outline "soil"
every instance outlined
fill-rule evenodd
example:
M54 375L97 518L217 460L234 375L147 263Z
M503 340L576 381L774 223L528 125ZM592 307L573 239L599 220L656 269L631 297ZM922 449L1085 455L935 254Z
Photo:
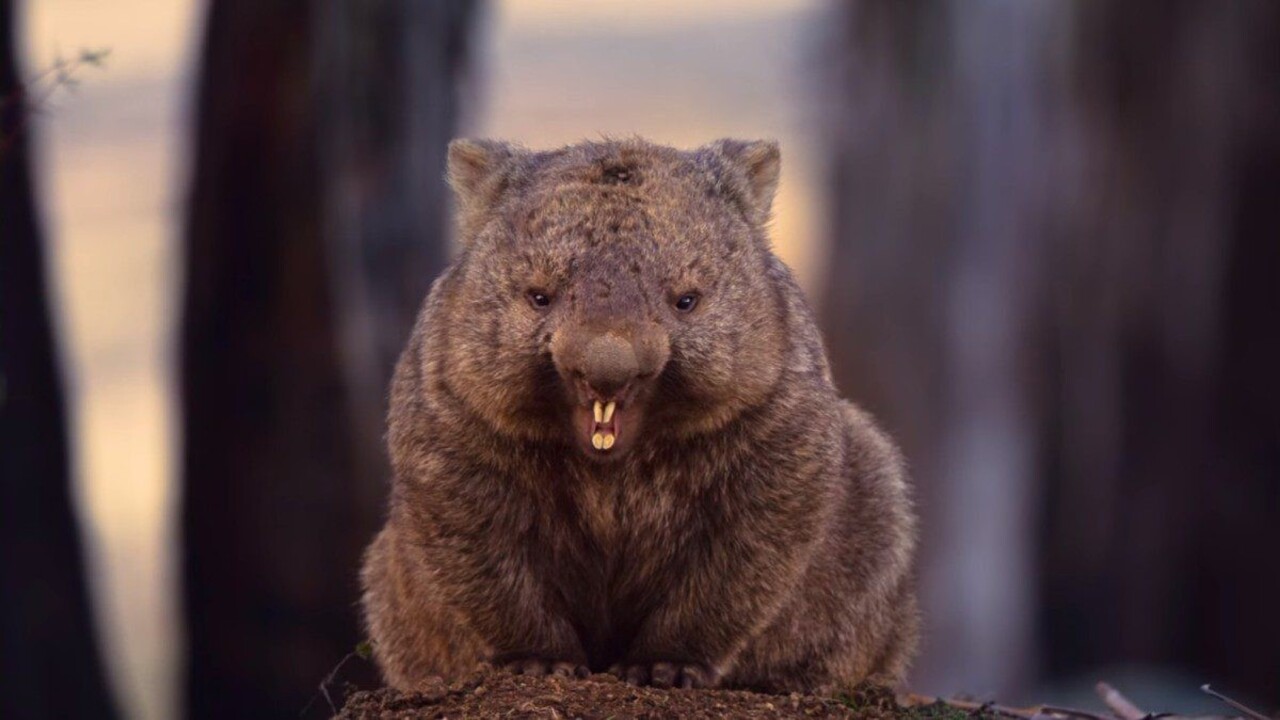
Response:
M659 689L627 685L611 675L595 675L585 679L539 678L490 670L480 671L465 680L447 686L442 680L417 693L402 693L389 689L358 692L352 695L337 717L349 719L432 719L493 718L574 720L631 720L741 718L751 719L830 718L869 720L965 720L969 715L944 706L901 707L888 689L867 686L839 699L799 695L768 695L742 691Z

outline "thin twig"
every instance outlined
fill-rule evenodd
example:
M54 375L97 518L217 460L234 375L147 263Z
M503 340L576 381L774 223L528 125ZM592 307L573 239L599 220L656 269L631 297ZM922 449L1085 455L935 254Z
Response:
M1254 720L1271 720L1273 719L1227 696L1212 689L1209 683L1201 686L1202 691L1214 697L1251 718Z
M1096 692L1114 715L1110 716L1076 709L1046 705L1023 708L1011 707L995 704L911 694L901 695L899 702L904 706L918 706L939 703L974 714L988 713L1018 720L1058 720L1062 718L1078 718L1089 720L1242 720L1235 717L1215 715L1211 716L1186 716L1173 713L1148 713L1137 706L1119 691L1107 683L1099 682L1095 687ZM1269 717L1237 701L1214 690L1207 684L1201 687L1202 691L1214 697L1240 712L1250 720L1280 720Z
M908 694L903 697L903 705L926 705L939 702L951 707L969 712L985 712L1019 720L1047 720L1051 718L1079 718L1085 720L1116 720L1116 718L1084 710L1047 705L1032 706L1024 708L1005 706L993 703L982 703L971 701ZM1144 712L1136 718L1125 718L1121 715L1121 720L1142 720L1148 717Z
M96 50L83 50L74 58L70 60L59 58L48 68L25 81L19 81L9 94L0 98L0 110L12 105L16 108L17 118L7 134L0 127L0 158L12 148L28 126L31 116L45 108L59 89L76 87L80 81L74 75L84 67L101 67L110 51L106 49Z
M332 715L337 715L338 709L333 701L328 688L335 680L337 675L347 662L354 658L364 656L357 650L349 653L340 660L318 686L318 693L314 694L300 712L299 717L303 717L313 704L318 696L322 696L330 707Z
M983 710L996 714L1023 720L1029 720L1034 715L1034 711L1015 708L1004 707L988 703L983 703L914 694L907 694L902 697L902 704L906 706L929 705L936 703L941 703L951 707L971 712Z
M1087 720L1115 720L1110 718L1087 711L1049 706L1035 706L1024 708L1005 706L989 702L985 703L912 694L904 695L904 705L926 705L939 702L954 708L971 712L984 712L1021 720L1033 720L1047 715L1083 718Z
M1122 720L1141 720L1148 715L1115 688L1105 682L1098 682L1095 686L1095 691L1103 702Z
M1072 717L1085 718L1088 720L1115 720L1113 718L1093 712L1070 708L1049 705L1045 705L1040 708L1044 713Z

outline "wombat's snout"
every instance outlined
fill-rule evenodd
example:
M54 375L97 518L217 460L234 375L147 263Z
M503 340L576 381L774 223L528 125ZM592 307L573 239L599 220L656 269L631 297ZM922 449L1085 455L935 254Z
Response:
M630 326L602 328L594 327L582 327L558 333L552 344L553 356L560 372L572 383L589 392L595 399L608 400L625 395L637 379L654 377L662 370L668 360L669 348L666 333L656 324L639 324Z
M597 458L603 459L622 455L635 439L642 423L641 415L631 404L639 395L643 381L657 376L665 366L669 355L669 341L664 330L654 323L636 324L613 323L603 326L584 325L563 329L552 339L552 354L558 370L567 383L572 403L571 424L583 449Z
M596 393L605 398L611 398L628 385L639 373L639 363L631 343L617 335L610 333L606 333L590 339L581 355L582 361L577 369L585 381Z

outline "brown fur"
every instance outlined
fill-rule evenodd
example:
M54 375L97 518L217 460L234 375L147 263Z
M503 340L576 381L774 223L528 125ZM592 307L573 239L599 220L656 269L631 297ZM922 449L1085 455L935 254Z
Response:
M915 524L902 458L868 416L836 395L814 321L788 269L770 252L765 228L780 163L775 143L724 141L686 152L634 140L587 143L540 154L499 143L458 141L450 147L450 178L459 196L460 257L434 285L396 372L391 399L389 443L395 475L388 522L365 556L364 607L378 662L391 686L410 690L434 675L453 677L489 661L522 672L571 674L610 669L634 683L831 692L865 680L900 681L916 644L917 620L911 573ZM618 448L596 453L577 419L594 397L614 397L620 398ZM700 296L690 312L674 310L675 299L693 290ZM545 309L529 302L531 288L554 299ZM599 379L612 372L620 386L599 393Z

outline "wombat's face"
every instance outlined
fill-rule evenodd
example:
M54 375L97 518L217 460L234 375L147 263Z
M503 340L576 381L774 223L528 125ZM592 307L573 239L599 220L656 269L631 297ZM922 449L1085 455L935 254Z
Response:
M778 151L774 144L722 142L689 153L639 142L578 145L555 153L534 154L503 145L457 141L450 148L450 177L459 195L464 252L459 261L450 305L446 374L451 389L499 430L527 438L568 440L588 456L603 461L619 458L648 438L682 436L715 430L764 398L780 373L783 343L779 299L766 274L769 256L762 228L778 173Z

